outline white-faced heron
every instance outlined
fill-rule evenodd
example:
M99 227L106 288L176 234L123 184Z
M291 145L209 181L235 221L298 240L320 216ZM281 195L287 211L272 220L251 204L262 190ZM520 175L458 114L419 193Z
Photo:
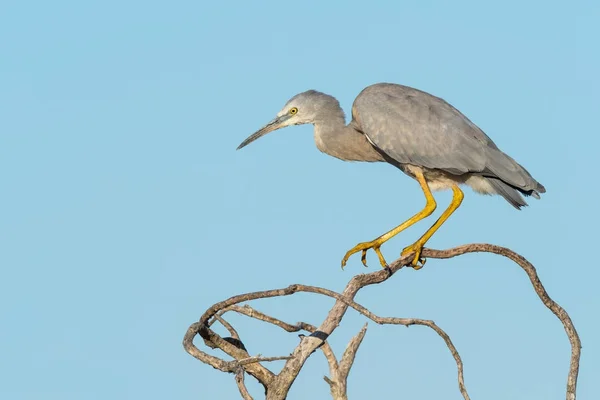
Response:
M334 157L347 161L388 162L418 181L425 195L426 203L425 208L400 225L372 241L360 243L346 253L342 261L342 268L352 254L362 251L362 262L366 267L366 251L373 248L384 268L387 264L380 250L382 244L411 225L431 215L437 206L431 190L449 189L453 190L453 198L450 205L433 225L415 243L403 249L402 256L414 252L413 267L418 270L424 263L420 256L423 246L439 228L461 204L464 195L458 185L465 184L482 194L499 194L517 209L527 205L521 194L537 198L546 190L524 168L509 156L501 151L485 133L454 107L442 99L416 89L396 84L380 83L365 88L354 101L352 109L352 121L346 125L344 113L335 97L313 90L301 93L291 98L273 120L241 143L239 149L270 132L290 125L313 124L316 145L319 150Z

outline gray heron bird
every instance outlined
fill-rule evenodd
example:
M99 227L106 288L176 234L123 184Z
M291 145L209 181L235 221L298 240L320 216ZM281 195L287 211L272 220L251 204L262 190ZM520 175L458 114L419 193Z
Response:
M421 257L422 247L460 205L464 196L458 185L468 185L478 193L500 195L517 209L527 205L522 195L538 198L546 189L531 176L529 172L508 155L502 152L484 132L459 111L447 102L428 93L406 86L388 83L379 83L367 87L356 98L352 107L352 120L346 125L345 115L337 100L332 96L312 90L301 93L291 98L273 120L242 142L237 149L242 148L268 133L290 125L313 124L316 146L322 152L345 161L386 162L393 165L418 182L426 198L426 204L424 208L399 226L371 241L360 243L347 252L342 260L342 269L352 254L362 251L362 263L366 266L366 251L372 248L384 268L387 264L380 250L381 245L391 238L415 223L431 215L436 208L436 202L431 191L449 189L453 190L453 198L449 206L432 226L414 243L404 248L401 255L415 254L411 265L416 269L422 268L424 261Z

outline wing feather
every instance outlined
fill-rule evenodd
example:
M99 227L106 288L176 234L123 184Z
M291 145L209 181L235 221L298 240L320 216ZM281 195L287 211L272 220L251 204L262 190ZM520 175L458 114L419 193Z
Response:
M383 83L366 87L356 99L353 106L353 117L371 144L396 162L441 170L457 175L469 173L479 174L485 177L497 178L522 193L536 197L545 192L545 188L531 176L529 172L508 155L502 152L486 134L458 110L442 99L416 89L400 85Z
M455 174L463 174L469 172L483 172L486 167L486 148L497 149L491 139L465 116L445 101L419 90L400 85L390 84L378 84L367 88L356 98L352 114L371 143L397 162L443 170Z

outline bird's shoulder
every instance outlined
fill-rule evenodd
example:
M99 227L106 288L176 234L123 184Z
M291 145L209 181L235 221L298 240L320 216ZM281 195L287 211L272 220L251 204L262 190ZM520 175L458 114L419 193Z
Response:
M364 121L365 130L381 129L386 127L394 129L398 135L409 129L415 134L426 130L429 135L448 136L446 135L457 136L467 140L475 140L490 147L497 148L491 139L475 124L459 110L443 99L421 90L407 86L391 83L377 83L367 87L358 95L353 104L352 111L353 119L360 123Z
M353 118L372 144L401 163L410 163L435 168L445 168L461 172L481 170L485 163L484 147L497 147L485 133L458 110L444 100L421 90L399 84L379 83L366 88L357 96L352 109Z

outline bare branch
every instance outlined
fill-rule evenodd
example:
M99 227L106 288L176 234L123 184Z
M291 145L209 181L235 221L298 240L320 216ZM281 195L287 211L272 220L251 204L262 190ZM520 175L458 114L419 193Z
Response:
M550 297L541 282L534 266L522 256L507 248L489 244L469 244L446 250L442 250L424 249L421 256L440 259L451 258L460 255L473 252L488 252L504 256L518 264L527 274L531 282L536 293L545 306L556 315L563 325L569 339L571 346L571 356L569 372L567 380L566 400L575 400L576 396L576 390L581 352L581 342L578 334L567 312Z
M235 380L241 395L244 400L253 400L252 396L250 394L247 389L245 385L245 373L243 369L244 368L239 368L235 376Z
M468 394L464 383L463 364L460 356L456 348L452 342L448 334L444 331L432 321L419 319L409 318L380 317L373 315L372 320L380 324L389 324L402 325L407 327L413 325L419 325L426 326L432 329L444 340L454 359L457 365L459 389L464 399L469 400L470 398Z
M243 315L265 322L270 323L279 327L283 329L288 332L297 332L303 330L310 332L314 331L317 328L307 323L299 322L294 325L285 322L278 319L265 314L257 310L246 304L247 305L241 306L233 305L221 311L219 314L223 314L228 311L234 311Z
M260 356L262 355L257 355L257 356L246 358L247 359L238 360L237 363L240 366L245 366L249 364L260 362L269 362L287 360L291 359L291 356L287 356L265 357Z
M368 324L365 324L358 334L352 338L345 351L340 362L339 366L336 370L331 372L332 379L324 376L324 380L329 384L332 397L335 400L347 400L347 382L349 373L354 361L356 353L366 333L367 327Z
M193 344L193 340L198 331L197 323L190 325L184 337L183 344L186 351L195 358L210 366L223 372L235 372L235 368L230 363L201 351Z
M355 357L358 349L366 333L368 325L366 322L363 327L356 336L354 336L348 345L344 353L340 362L340 376L346 379L354 362Z
M300 343L288 358L280 373L276 375L261 365L258 359L244 368L265 386L268 400L285 399L290 388L307 359L318 348L322 349L330 365L331 379L324 377L332 388L338 384L339 377L348 374L357 348L364 335L363 331L353 339L339 365L326 341L329 336L338 326L349 306L379 324L422 325L433 329L443 339L450 350L457 364L459 389L465 399L469 399L464 383L462 362L458 353L447 334L432 321L409 318L387 318L379 317L353 300L358 291L367 286L384 282L396 272L412 262L413 255L411 254L394 261L388 268L371 273L354 276L341 294L323 288L301 285L292 285L286 288L244 294L236 296L215 304L206 311L197 323L191 325L184 338L184 348L193 356L217 369L228 372L237 372L234 367L240 368L240 361L251 358L244 349L236 347L213 332L210 327L215 320L225 321L221 317L226 311L234 311L265 322L273 324L289 332L304 330L311 332L310 336L302 337ZM579 338L567 312L550 298L541 283L534 267L521 256L506 248L487 244L471 244L447 250L424 249L421 257L434 258L449 258L472 252L488 252L505 256L520 265L528 275L536 292L542 301L562 322L571 343L571 361L567 385L567 400L574 400L575 396L581 346ZM326 318L318 328L302 322L292 325L257 311L248 306L240 307L239 303L257 299L292 295L298 292L311 292L335 298L336 302L329 312ZM193 339L196 334L200 335L208 346L220 349L237 360L228 362L202 352L193 345ZM355 347L352 353L348 351Z
M250 357L247 351L225 340L210 329L206 328L200 327L198 333L203 338L205 343L207 346L220 349L236 360L242 360ZM264 385L269 385L275 375L260 363L252 363L245 368L247 372L258 380Z
M220 371L226 372L235 373L240 366L237 360L242 360L251 358L247 352L226 341L215 333L205 328L208 332L199 333L203 331L202 325L199 322L191 325L188 329L184 337L183 344L184 348L190 355ZM203 336L207 344L214 340L211 344L215 347L219 348L228 354L233 355L236 360L232 361L226 361L201 351L193 344L193 339L197 334L206 335L209 339ZM273 379L274 374L259 363L259 361L246 366L245 370L258 380L266 389Z
M240 367L247 366L255 363L276 361L285 360L289 360L292 356L266 357L262 357L260 354L256 356L243 358L231 361L225 361L217 357L212 356L199 350L189 341L193 340L195 328L193 324L188 330L184 339L184 347L189 354L190 354L199 360L223 372L236 373Z
M217 320L228 330L232 338L239 340L240 340L240 338L238 332L234 329L232 325L230 324L223 318L219 315L216 315L215 318Z
M331 375L333 376L339 372L337 372L339 367L339 366L336 358L328 342L326 340L321 347L321 349L329 365L329 370Z
M463 369L462 361L458 352L447 334L432 321L413 318L380 317L376 315L363 306L352 300L348 299L336 292L323 288L304 285L292 285L289 289L295 292L306 292L319 294L334 298L339 302L343 303L346 307L351 307L368 318L379 324L397 324L406 326L417 325L428 326L441 336L444 340L452 354L457 364L459 388L465 400L470 400L464 384ZM332 387L332 394L336 400L341 392L337 390L333 392L333 387L337 385L342 385L341 381L337 378L337 374L345 374L341 371L342 365L340 361L339 369L336 374L332 374L332 380L335 385L329 385ZM283 373L283 369L275 379L274 387L277 388L277 384ZM302 346L302 342L291 355L297 354L298 349ZM340 388L345 394L345 386ZM295 361L292 357L287 363ZM332 314L329 315L324 324L326 323ZM363 276L368 276L373 274L368 274ZM350 366L348 366L348 373Z
M312 333L316 331L316 327L310 324L303 322L299 322L294 325L285 322L256 310L247 304L243 306L233 305L219 312L220 316L221 315L228 311L234 311L255 319L273 324L283 329L288 332L296 332L303 330ZM333 376L334 371L337 371L338 363L336 358L328 342L326 340L320 348L329 363L330 372Z

